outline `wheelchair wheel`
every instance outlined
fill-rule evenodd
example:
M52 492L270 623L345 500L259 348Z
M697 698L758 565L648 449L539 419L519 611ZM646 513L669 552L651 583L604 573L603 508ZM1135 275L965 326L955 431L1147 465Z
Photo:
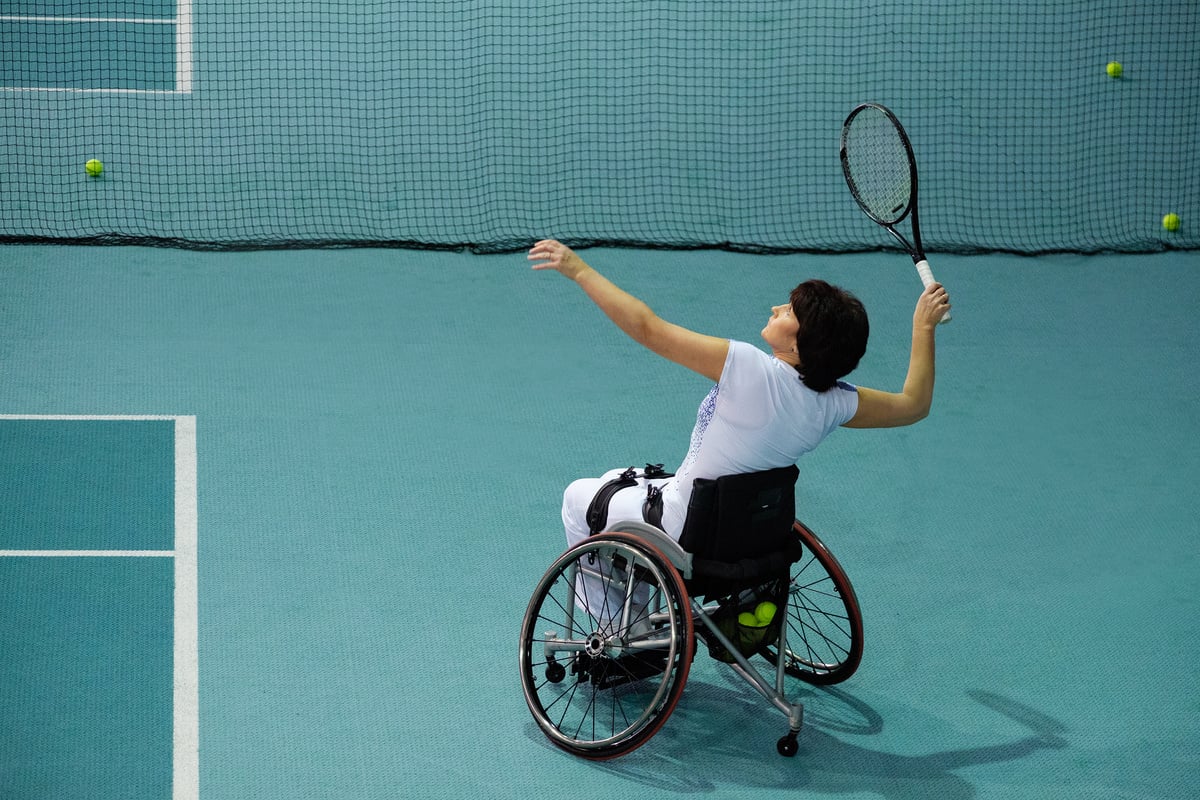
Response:
M632 534L605 531L561 554L542 577L531 599L522 624L520 644L520 673L525 700L539 727L556 746L590 760L612 758L630 752L649 740L663 725L682 695L694 652L694 632L688 597L679 573L661 552Z
M792 566L787 616L785 672L808 683L823 685L836 684L849 678L858 669L863 653L863 631L861 611L852 586L844 570L830 551L809 528L798 520L794 524L794 530L804 544L806 554ZM778 653L777 648L767 647L760 653L775 664Z

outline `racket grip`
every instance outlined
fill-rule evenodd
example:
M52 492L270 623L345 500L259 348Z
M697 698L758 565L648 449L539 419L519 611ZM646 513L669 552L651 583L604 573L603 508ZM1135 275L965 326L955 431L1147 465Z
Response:
M935 281L928 263L924 258L915 263L916 269L926 289ZM950 322L952 318L951 314L948 310L939 321L939 324L944 324Z

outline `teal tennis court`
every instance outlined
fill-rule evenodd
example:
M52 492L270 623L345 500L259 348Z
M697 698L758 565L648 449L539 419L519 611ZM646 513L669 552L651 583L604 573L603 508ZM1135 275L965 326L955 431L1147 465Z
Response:
M531 722L516 677L516 634L534 583L562 546L558 497L566 480L627 462L679 459L703 382L624 343L560 279L528 273L523 257L376 250L247 255L66 247L6 248L2 403L7 413L194 414L198 471L200 796L551 796L580 783L599 793L887 797L1188 797L1196 784L1197 682L1191 495L1196 472L1192 316L1200 290L1194 255L942 258L941 271L954 288L958 319L941 334L936 412L917 427L890 432L841 431L802 464L800 515L830 543L853 579L864 609L867 647L859 673L835 690L798 689L809 714L795 760L773 753L781 721L721 664L698 657L680 706L654 740L624 759L594 765L555 751ZM896 254L820 257L603 250L588 255L678 320L750 339L764 316L758 302L796 274L832 276L860 290L873 316L873 346L857 377L883 385L898 380L914 279ZM25 663L10 640L4 669L27 677L5 706L37 723L36 736L6 726L2 779L7 797L111 796L109 778L41 770L45 762L79 764L104 706L46 700L44 679L76 669L107 686L92 647L75 663ZM130 605L164 608L162 575L111 578L81 565L4 560L7 632L20 643L96 580L136 594L96 610L96 625ZM138 769L157 770L168 754L163 627L139 649L121 651L120 674L139 668L138 712L123 737L139 736ZM86 547L80 542L22 543L6 520L32 517L29 489L5 478L5 549ZM131 501L169 490L170 457L157 451L126 485ZM64 456L30 441L25 452L3 458L23 475L47 471ZM686 268L699 286L740 287L727 304L701 301L671 278ZM128 795L161 797L162 775L147 784L130 768ZM105 480L94 479L95 514L111 507ZM105 456L74 448L85 477ZM1 420L0 439L11 447L15 422ZM56 757L30 748L49 739L62 749ZM168 548L158 540L104 546ZM92 513L77 489L76 516Z
M1200 641L1195 534L1197 347L1197 9L1183 2L1148 10L1112 3L879 10L867 19L843 4L607 4L549 9L512 2L271 8L192 3L0 10L0 162L0 688L0 798L463 798L468 797L1187 798L1200 792ZM784 720L726 666L698 653L679 707L646 745L614 761L590 762L557 750L532 721L518 678L518 631L534 585L563 547L560 498L570 480L652 460L677 465L709 383L629 342L565 279L531 271L522 250L544 234L573 242L591 263L673 323L749 342L798 280L819 277L855 291L871 315L870 349L850 381L896 390L903 379L918 281L907 258L853 206L837 165L837 126L860 100L888 101L906 121L922 170L922 220L930 261L953 296L955 321L939 330L935 408L918 426L880 431L840 430L799 464L798 511L846 567L864 612L865 654L857 674L834 688L787 684L807 712L794 759L774 752ZM135 26L121 52L147 52L117 66L104 34L55 35L60 26Z

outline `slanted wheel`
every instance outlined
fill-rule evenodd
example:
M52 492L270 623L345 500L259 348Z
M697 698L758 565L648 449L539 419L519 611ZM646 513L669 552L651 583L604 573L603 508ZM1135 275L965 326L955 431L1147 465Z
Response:
M550 566L535 590L523 620L520 641L520 673L525 700L538 726L557 747L587 758L602 759L623 755L642 745L660 729L673 710L683 690L693 657L694 639L688 597L679 573L662 553L633 534L606 531L565 552Z
M785 670L787 674L813 684L828 685L844 681L856 671L862 658L863 646L862 616L853 588L844 570L830 551L809 528L797 519L793 528L805 546L805 556L792 566L787 618ZM774 664L778 651L775 647L766 647L760 653Z

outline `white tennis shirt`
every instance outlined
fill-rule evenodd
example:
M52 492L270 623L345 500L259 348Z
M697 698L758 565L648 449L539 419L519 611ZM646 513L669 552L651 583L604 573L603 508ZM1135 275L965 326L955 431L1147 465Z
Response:
M802 455L814 449L829 433L855 416L858 404L857 389L844 381L821 393L804 386L795 368L749 344L731 340L721 379L700 405L688 452L673 478L663 488L663 528L677 540L682 531L694 480L792 466Z

